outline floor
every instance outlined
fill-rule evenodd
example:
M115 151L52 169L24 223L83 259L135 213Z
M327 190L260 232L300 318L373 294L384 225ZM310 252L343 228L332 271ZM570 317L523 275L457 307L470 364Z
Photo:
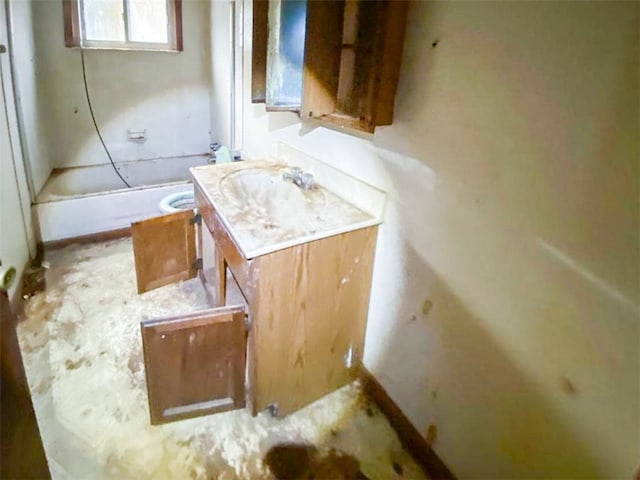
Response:
M139 322L147 318L200 309L206 306L204 293L198 281L193 280L160 288L140 295L136 294L134 265L130 238L101 243L71 246L47 253L46 290L31 297L26 305L26 317L17 329L32 397L53 479L119 478L263 479L276 478L349 478L360 479L425 478L424 473L401 446L397 437L377 407L363 397L356 382L283 419L276 419L266 412L252 418L245 409L157 426L150 426L139 327Z

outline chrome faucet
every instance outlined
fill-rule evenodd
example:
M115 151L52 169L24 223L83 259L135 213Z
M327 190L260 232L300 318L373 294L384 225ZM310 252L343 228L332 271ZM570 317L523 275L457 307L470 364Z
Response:
M314 178L312 174L303 172L302 168L296 167L292 167L290 171L282 173L285 180L290 180L298 186L306 190L308 190L312 188L314 184Z

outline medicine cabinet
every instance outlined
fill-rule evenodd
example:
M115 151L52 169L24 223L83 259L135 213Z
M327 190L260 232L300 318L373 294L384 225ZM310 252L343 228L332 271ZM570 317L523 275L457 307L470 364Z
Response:
M336 126L372 133L376 126L391 124L402 55L407 9L407 0L253 0L253 49L252 98L255 103L265 102L268 111L281 110L297 111L302 118L312 119Z

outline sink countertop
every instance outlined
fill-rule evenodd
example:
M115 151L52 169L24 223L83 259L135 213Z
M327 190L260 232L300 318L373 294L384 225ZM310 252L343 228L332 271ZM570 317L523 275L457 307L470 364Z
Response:
M321 184L316 184L310 190L305 190L282 178L283 173L292 167L281 160L247 160L245 161L196 167L190 169L192 176L213 206L243 255L248 259L299 244L374 225L381 223L382 212L368 212L354 205Z

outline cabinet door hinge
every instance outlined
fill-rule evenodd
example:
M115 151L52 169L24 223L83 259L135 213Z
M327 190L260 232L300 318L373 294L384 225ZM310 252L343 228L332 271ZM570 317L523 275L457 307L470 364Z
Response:
M202 270L203 268L203 262L202 258L198 258L193 262L192 267L192 269L198 270Z
M245 318L244 322L245 324L245 328L248 332L251 328L251 317L247 314L245 314Z
M271 415L272 417L277 418L279 414L279 407L278 403L273 403L269 405L268 405L266 409Z
M202 223L202 217L200 213L196 213L192 219L190 220L190 224L194 224L201 225Z

